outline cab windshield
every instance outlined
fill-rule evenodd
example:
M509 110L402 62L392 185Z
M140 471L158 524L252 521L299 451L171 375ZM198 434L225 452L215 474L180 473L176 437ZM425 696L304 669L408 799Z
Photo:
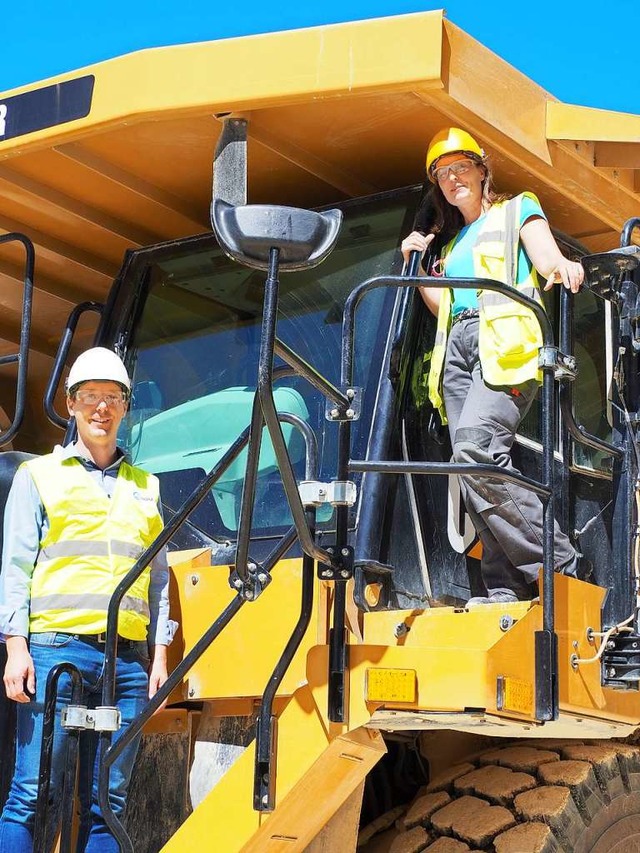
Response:
M226 257L211 236L154 249L140 271L141 295L126 358L133 369L133 399L120 439L134 463L160 476L164 506L174 511L249 424L256 385L261 326L264 274L244 267ZM305 272L281 274L277 336L336 386L340 380L340 342L343 305L354 286L372 276L399 272L398 243L404 228L408 205L416 202L410 193L395 194L393 199L345 205L345 218L337 247L321 266ZM370 425L394 293L389 288L374 290L364 298L358 310L355 359L356 384L364 388L362 418L354 425L352 453L363 457L367 441L366 424ZM325 398L299 376L288 376L275 383L276 409L296 416L311 425L318 439L320 480L335 478L337 427L325 419ZM246 458L243 450L190 519L205 535L218 540L233 539L237 531ZM253 535L275 535L292 523L271 444L265 429L259 464L259 475L253 525ZM298 480L305 479L305 443L299 430L288 424L281 425ZM330 508L319 519L330 525Z

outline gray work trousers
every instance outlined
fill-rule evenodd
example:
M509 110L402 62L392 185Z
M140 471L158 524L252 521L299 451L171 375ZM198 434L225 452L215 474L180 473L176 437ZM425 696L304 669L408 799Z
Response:
M508 471L515 471L511 458L511 450L519 424L536 396L538 386L534 381L518 387L517 391L492 387L485 384L482 377L478 351L479 319L462 320L454 325L449 336L443 378L443 392L453 452L453 461L496 464ZM543 557L542 505L537 495L518 485L480 477L461 477L461 489L466 507L483 546L481 566L482 578L489 593L510 590L523 599L530 598L529 584L537 580ZM554 564L557 570L572 562L576 552L568 538L555 523L554 537Z

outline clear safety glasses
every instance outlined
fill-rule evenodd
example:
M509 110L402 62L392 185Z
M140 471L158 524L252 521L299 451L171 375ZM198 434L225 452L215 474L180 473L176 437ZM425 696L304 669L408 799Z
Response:
M79 390L75 393L75 397L82 405L95 406L103 401L110 407L120 405L124 403L125 399L123 393L103 393Z
M457 177L466 173L476 164L469 160L463 160L461 161L457 161L451 164L434 169L433 174L436 180L440 183L444 181L452 174Z

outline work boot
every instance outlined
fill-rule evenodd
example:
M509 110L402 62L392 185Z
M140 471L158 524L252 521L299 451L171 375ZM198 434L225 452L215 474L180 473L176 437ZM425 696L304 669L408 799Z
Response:
M481 596L477 596L470 599L465 606L467 608L483 605L516 603L520 600L514 592L506 591L497 591L485 597Z
M558 569L558 573L584 581L588 580L591 575L593 570L593 566L590 560L581 553L577 551L571 561Z

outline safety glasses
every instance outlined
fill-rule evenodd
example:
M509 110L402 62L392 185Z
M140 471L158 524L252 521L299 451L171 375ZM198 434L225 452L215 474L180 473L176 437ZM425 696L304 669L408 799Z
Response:
M463 160L461 161L457 161L449 165L439 167L433 170L433 175L439 183L443 182L452 174L457 177L466 174L475 164L469 160Z

